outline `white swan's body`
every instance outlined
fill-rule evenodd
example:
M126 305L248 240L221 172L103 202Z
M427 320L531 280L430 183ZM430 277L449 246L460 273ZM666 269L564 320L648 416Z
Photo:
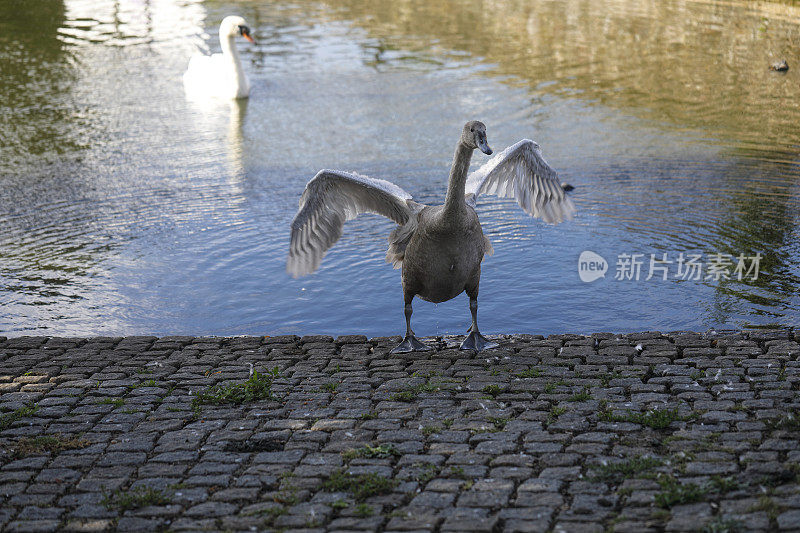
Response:
M317 269L325 253L340 238L344 222L366 212L384 215L400 225L391 233L386 260L403 269L402 276L407 327L406 337L395 352L428 349L414 337L410 327L411 303L415 295L432 302L446 301L465 291L469 297L473 321L471 332L461 348L481 350L493 346L477 330L477 298L481 262L485 254L492 254L491 242L484 236L475 208L479 194L492 194L515 198L524 211L549 223L557 223L573 218L575 207L564 191L556 173L543 159L539 146L531 140L522 140L498 154L476 171L467 175L472 152L477 148L488 154L493 153L486 142L485 127L481 122L473 121L466 124L456 149L444 205L426 206L413 201L411 195L392 183L345 172L321 170L308 184L300 200L300 208L293 222L287 271L295 277L311 273Z
M184 86L188 95L213 96L231 99L236 98L248 98L250 90L250 85L243 68L235 42L235 36L240 35L253 42L250 32L243 17L229 16L224 18L219 29L219 36L222 53L213 55L195 54L190 60L187 70L183 75Z

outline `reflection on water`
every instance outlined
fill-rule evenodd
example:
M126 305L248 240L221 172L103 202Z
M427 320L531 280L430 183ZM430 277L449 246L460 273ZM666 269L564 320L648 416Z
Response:
M795 57L800 44L799 7L783 5L759 6L769 10L760 12L745 3L709 3L690 0L674 1L585 0L563 1L469 0L455 4L417 0L381 1L337 0L330 2L334 16L365 26L378 42L391 41L394 46L422 52L440 49L465 52L491 65L493 74L506 75L530 88L533 99L554 94L576 97L588 102L606 105L652 120L670 122L672 127L690 129L769 147L779 144L796 149L800 133L796 127L800 114L800 103L796 99L798 79L796 68L787 75L768 71L768 65L779 58Z
M187 101L193 113L194 119L191 124L196 130L196 134L207 139L209 143L214 143L218 138L220 132L225 131L225 150L230 169L228 173L232 180L240 180L245 172L243 157L243 127L249 101L248 99L225 99L199 94L197 95L187 95Z
M0 78L0 116L4 125L0 137L1 169L5 171L16 166L22 157L37 157L55 156L84 146L79 137L72 130L81 130L85 125L86 109L75 109L67 95L75 79L72 54L58 38L58 31L64 21L65 9L62 2L33 3L22 0L11 0L0 3L0 46L2 50L3 69Z
M480 321L485 332L534 332L706 328L798 322L798 139L800 74L769 72L772 60L798 57L800 9L789 5L691 1L569 0L430 2L403 0L205 3L164 0L33 2L0 2L0 117L0 332L45 331L52 334L203 333L398 333L403 325L399 274L381 260L391 223L370 215L349 223L315 276L292 281L284 272L289 225L305 182L322 166L391 179L428 204L441 201L455 141L465 120L479 118L487 124L490 143L498 150L526 136L540 141L549 162L573 185L579 217L555 228L524 217L514 202L486 197L480 205L481 220L497 251L483 266ZM249 102L197 101L184 96L180 78L193 51L218 52L217 27L224 15L242 14L255 30L258 46L239 47L253 88ZM614 281L614 261L622 253L682 253L764 254L761 277L755 281ZM461 332L470 321L465 297L442 305L415 305L415 329L421 335ZM588 248L612 262L607 278L585 285L576 276L577 255Z

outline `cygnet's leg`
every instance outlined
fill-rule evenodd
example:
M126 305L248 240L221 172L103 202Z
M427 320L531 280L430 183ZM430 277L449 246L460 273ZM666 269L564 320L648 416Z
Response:
M410 325L410 322L413 311L412 306L413 295L404 294L405 304L405 316L407 327L406 334L403 340L399 345L392 349L390 353L403 353L415 351L427 351L432 349L424 344L415 337Z
M474 287L467 288L466 291L469 298L469 306L472 317L472 323L469 334L461 344L460 349L465 350L475 350L478 352L488 349L498 347L498 344L488 340L479 332L477 322L477 315L478 305L477 301L478 291L478 284L476 283Z

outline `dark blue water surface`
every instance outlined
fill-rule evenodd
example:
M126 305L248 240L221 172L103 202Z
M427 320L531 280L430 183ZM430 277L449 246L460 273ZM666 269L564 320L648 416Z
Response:
M47 3L16 1L0 3L0 195L0 333L49 335L361 333L373 336L403 332L401 273L382 261L392 223L373 215L353 220L315 275L295 280L284 273L290 223L305 183L322 167L349 170L394 181L424 203L442 202L455 143L465 120L482 119L496 151L526 136L540 142L546 158L575 189L576 220L552 227L525 216L513 201L483 196L478 211L496 252L483 263L479 320L484 333L542 333L725 328L797 324L800 316L798 215L800 63L786 74L768 71L770 62L800 57L800 8L742 3L535 0L525 3L379 1L363 2L203 2L85 0ZM259 44L239 43L253 89L248 102L187 101L180 78L195 50L219 51L215 28L227 13L246 17ZM758 279L680 280L673 262L667 280L648 279L650 254L676 261L680 254L762 254ZM462 333L470 323L466 295L443 304L415 303L414 326L418 335ZM608 261L606 277L587 284L578 277L578 256L589 249ZM620 254L643 254L641 279L614 279ZM488 159L476 153L474 167Z

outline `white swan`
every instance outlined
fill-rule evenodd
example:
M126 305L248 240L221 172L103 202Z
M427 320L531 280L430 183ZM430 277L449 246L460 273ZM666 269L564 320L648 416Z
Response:
M235 43L235 36L240 35L252 43L255 42L244 19L238 16L226 16L219 26L219 39L223 53L214 55L195 54L190 60L188 68L183 77L186 93L218 96L226 98L248 98L250 89L250 85L243 69Z
M485 254L492 254L492 245L483 234L475 209L477 196L481 194L496 194L502 197L514 197L525 212L552 224L571 219L575 211L572 201L567 197L555 171L544 161L538 144L525 138L496 155L474 173L467 174L472 153L476 148L491 155L483 122L470 121L464 127L456 149L444 205L428 206L414 202L407 192L390 182L335 170L321 170L308 184L300 199L300 208L293 222L287 271L295 277L311 273L318 268L324 253L340 238L344 222L366 212L383 215L400 225L390 235L386 259L398 268L402 266L402 283L405 303L406 333L404 340L392 352L404 352L430 349L414 337L411 329L412 301L415 296L436 303L450 300L466 290L472 317L470 332L460 349L482 350L497 346L479 333L477 323L477 301L481 262Z

